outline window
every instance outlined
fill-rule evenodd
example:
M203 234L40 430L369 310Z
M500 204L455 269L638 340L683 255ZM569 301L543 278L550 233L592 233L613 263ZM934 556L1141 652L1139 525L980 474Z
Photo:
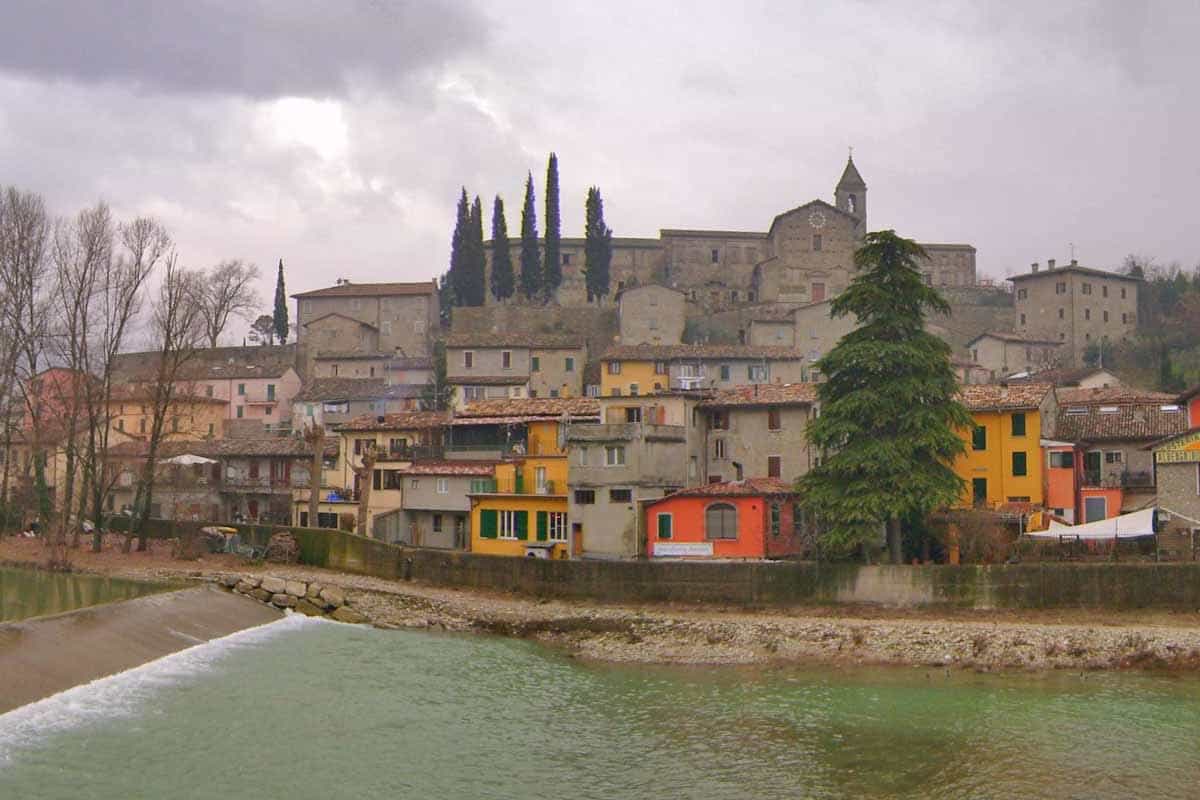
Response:
M236 409L236 417L239 419L244 418L244 407L239 405Z
M214 390L212 384L205 386L206 397L212 398Z
M311 300L304 300L303 303L303 312L306 314L311 314L313 309Z
M1011 418L1012 426L1012 436L1017 437L1022 437L1026 435L1026 415L1023 413L1014 413Z
M620 387L613 387L610 392L610 395L614 397L619 397L622 395Z
M442 477L436 478L436 493L441 494L448 494L449 492L448 478Z
M434 514L432 517L432 531L436 533L442 532L443 528L443 516L440 514Z
M500 510L498 514L498 538L510 540L525 540L528 536L527 528L528 518L528 512L523 510Z
M351 310L356 311L361 310L362 306L362 302L360 298L352 298L350 304Z
M269 406L265 408L264 413L267 416L271 416L274 408Z
M642 407L627 407L624 409L625 415L625 422L628 424L633 424L642 422Z
M737 514L736 509L733 505L726 503L714 503L707 508L705 514L706 538L710 540L719 539L737 539Z
M1105 463L1112 464L1119 464L1123 463L1123 451L1107 451L1104 453Z
M1020 314L1020 323L1022 326L1026 325L1026 316L1024 313Z
M391 490L402 490L403 477L399 471L395 470L388 470L384 472L384 489Z
M1058 318L1061 319L1065 319L1065 309L1060 307L1058 310Z
M1102 297L1107 298L1108 296L1108 286L1106 285L1102 285Z
M1012 476L1023 476L1027 475L1027 456L1025 452L1014 452L1012 455Z
M117 421L117 430L124 432L124 419L120 417Z
M375 445L375 439L354 439L353 453L356 455L362 455L369 449Z
M664 375L668 374L668 367L667 362L663 361L655 361L654 364L654 373L657 375Z
M777 478L781 478L781 456L776 455L767 457L767 473L768 477Z
M410 480L410 489L415 489L419 488L420 483L419 479L414 478Z
M331 372L332 376L337 377L339 368L337 364L333 364L331 367Z
M629 386L629 391L631 396L639 396L639 383L631 383Z
M566 372L575 372L575 361L574 357L565 357L564 370Z
M1027 299L1027 289L1023 288L1017 291L1017 299L1022 300Z
M720 380L725 381L729 381L731 374L731 367L727 364L721 364L720 367Z
M463 351L463 366L465 369L469 369L473 368L474 355L473 351Z
M530 372L540 372L540 357L536 356L532 356L530 360Z
M659 540L671 540L673 533L673 515L670 513L658 513L656 517L657 527L657 535Z
M1085 308L1084 311L1084 316L1085 320L1090 320L1090 308Z
M208 436L210 437L214 436L215 429L214 423L208 423Z
M972 449L975 451L982 451L987 449L987 432L985 427L981 425L974 426L972 437Z
M571 253L562 253L562 265L569 265L571 262Z
M1084 282L1081 286L1081 294L1086 295L1092 295L1092 287L1090 283Z
M766 364L756 364L754 365L749 365L747 370L748 378L751 383L764 383L768 381L768 374Z
M717 410L710 413L709 421L711 430L729 430L729 415L727 410Z
M770 507L770 532L772 536L778 537L781 532L781 507L779 503L772 503Z
M383 474L381 470L376 469L372 471L372 488L379 491L382 487L382 476Z
M822 282L813 282L811 290L811 298L812 302L822 302L825 298L825 284Z
M574 502L580 505L591 504L595 504L595 491L590 489L585 490L582 489L574 491Z
M588 466L588 448L585 446L580 446L577 451L578 456L577 459L577 464L580 466Z
M240 396L244 396L246 393L246 385L243 383L239 383L237 389L237 394Z
M986 478L974 478L972 481L972 490L973 504L977 506L986 504L988 487Z
M605 448L605 460L606 466L621 466L625 465L625 450L624 446L616 445L607 445Z
M507 370L512 368L512 355L511 351L502 351L501 354L502 368Z
M820 252L822 249L822 238L820 234L814 234L812 238L812 250L815 252Z
M609 490L609 499L610 503L632 503L632 490L627 488L623 489L614 488Z
M1067 283L1063 282L1056 283L1055 291L1056 295L1067 294Z
M1123 286L1120 290L1120 295L1121 299L1126 299L1126 290Z
M719 263L720 257L719 249L713 248L710 253L711 259L711 263Z
M727 452L726 441L723 439L716 439L714 442L714 458L719 460L727 458Z
M773 407L768 409L768 430L775 431L781 430L781 409Z
M537 540L542 541L567 542L567 516L565 512L555 512L537 511Z
M613 375L617 375L621 374L621 362L617 361L609 361L607 364L607 370L608 374Z

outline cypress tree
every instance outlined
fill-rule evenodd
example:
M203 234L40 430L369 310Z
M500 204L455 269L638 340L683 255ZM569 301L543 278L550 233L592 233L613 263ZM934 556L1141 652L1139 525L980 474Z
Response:
M523 295L529 300L537 295L542 283L541 268L535 209L534 190L531 174L528 174L521 225L520 288Z
M561 228L559 194L558 162L556 154L552 152L549 157L546 184L545 247L544 254L543 289L546 299L553 299L562 281L561 246Z
M490 286L493 297L498 300L504 300L512 296L515 289L513 268L503 202L498 194L494 201L492 224L492 266L490 278Z
M610 287L610 269L612 254L612 232L605 223L602 198L598 187L589 187L585 208L585 280L589 303L608 295Z
M278 266L277 281L275 295L273 319L275 336L281 346L285 344L289 330L288 308L283 269L283 262L281 258Z
M828 379L817 387L822 413L807 425L807 442L826 459L799 479L797 486L805 506L823 524L822 541L833 549L850 549L874 539L885 524L893 563L901 559L900 519L926 516L935 509L955 505L962 500L963 483L951 466L965 448L960 432L971 429L972 417L957 398L959 389L950 361L950 346L923 328L927 312L949 314L949 306L936 290L923 284L919 263L926 256L921 246L890 231L868 233L854 259L858 271L850 286L831 303L832 316L855 316L860 325L840 340L816 365Z
M486 264L486 253L484 245L482 207L480 197L476 196L473 202L471 213L472 220L471 235L470 263L471 305L481 306L485 304L487 291Z
M464 260L469 245L466 241L470 224L470 209L466 190L463 186L458 202L455 228L453 233L449 269L447 273L450 305L466 305L466 267Z

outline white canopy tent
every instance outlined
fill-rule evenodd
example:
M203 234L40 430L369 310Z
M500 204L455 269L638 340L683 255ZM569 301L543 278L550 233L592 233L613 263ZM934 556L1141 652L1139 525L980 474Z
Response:
M164 460L164 463L171 464L182 465L211 464L218 463L216 460L192 454L183 454L172 458Z
M1028 532L1024 535L1030 538L1041 539L1057 539L1064 537L1088 540L1105 540L1149 537L1154 535L1154 524L1155 508L1150 508L1081 525L1065 525L1051 520L1049 529L1044 531Z

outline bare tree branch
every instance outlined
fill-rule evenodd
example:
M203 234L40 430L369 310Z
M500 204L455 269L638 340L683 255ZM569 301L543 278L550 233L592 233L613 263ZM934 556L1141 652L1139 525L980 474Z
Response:
M210 347L216 347L220 336L225 329L231 316L239 316L249 319L261 303L253 284L261 277L257 266L238 260L222 261L204 275L203 290L200 296L200 310L202 315L204 332Z

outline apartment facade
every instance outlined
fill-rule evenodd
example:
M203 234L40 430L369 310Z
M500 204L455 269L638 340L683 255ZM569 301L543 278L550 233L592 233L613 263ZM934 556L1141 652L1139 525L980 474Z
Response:
M1061 342L1034 338L1019 334L1000 332L986 332L967 342L966 349L971 361L988 371L991 381L1002 379L1019 372L1034 372L1058 366Z
M1031 338L1060 342L1066 366L1082 367L1084 352L1091 346L1103 347L1105 342L1114 344L1134 333L1137 327L1138 295L1142 280L1131 276L1082 267L1074 259L1066 266L1057 268L1054 260L1049 260L1045 271L1033 263L1031 272L1009 278L1013 283L1017 334Z
M311 425L336 426L365 415L383 415L419 410L425 387L402 385L388 385L383 378L317 378L309 381L293 399L292 410L292 428L298 432Z
M706 435L700 468L706 482L717 483L738 480L748 477L766 477L793 483L817 462L807 443L806 428L818 411L816 384L765 384L745 386L719 391L698 405L706 417Z
M601 357L601 395L607 397L636 396L673 390L726 389L741 385L760 383L799 383L808 379L808 370L803 355L792 348L738 345L620 345L608 349Z
M579 338L548 335L491 335L458 334L449 336L446 343L447 382L454 388L453 402L457 411L476 401L499 399L578 397L583 394L583 371L587 356L586 346Z
M1022 503L1042 507L1045 497L1043 473L1042 439L1055 439L1057 404L1051 384L987 384L962 386L959 399L971 413L974 423L970 429L960 432L966 447L965 451L953 464L954 471L964 482L963 507L997 508L1006 503Z

